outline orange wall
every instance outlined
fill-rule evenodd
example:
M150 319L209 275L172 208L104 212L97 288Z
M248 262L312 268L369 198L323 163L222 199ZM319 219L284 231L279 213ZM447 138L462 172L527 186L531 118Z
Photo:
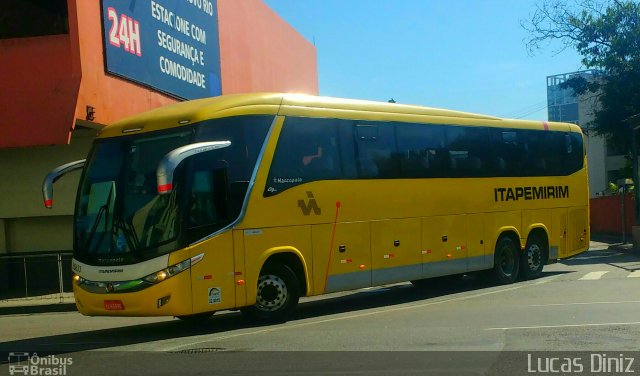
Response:
M87 106L95 107L95 123L109 124L128 116L174 102L176 99L135 83L106 74L104 63L100 2L96 0L68 0L70 35L0 40L0 80L1 84L0 97L0 148L68 143L76 119L85 120ZM263 91L318 93L316 49L260 0L218 0L222 94Z
M69 35L51 36L0 40L0 124L0 148L29 146L30 145L65 144L69 141L70 130L74 123L75 102L80 84L80 69L74 69L71 59L72 44Z
M77 18L79 34L80 58L82 69L82 80L76 108L76 118L85 119L86 115L86 106L91 106L95 108L96 113L94 121L103 124L108 124L131 115L164 105L176 102L174 98L164 95L150 89L127 80L105 74L100 1L93 1L77 0Z
M224 94L258 91L294 92L318 95L318 87L316 48L260 0L218 0L219 34L220 38L222 90Z

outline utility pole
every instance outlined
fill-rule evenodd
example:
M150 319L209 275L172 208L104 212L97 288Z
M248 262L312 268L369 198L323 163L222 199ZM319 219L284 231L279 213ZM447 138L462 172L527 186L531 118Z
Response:
M638 175L638 157L637 138L636 134L640 127L640 113L639 113L624 120L630 125L632 136L632 158L633 176L632 176L634 187L634 196L635 218L635 225L640 225L640 187Z

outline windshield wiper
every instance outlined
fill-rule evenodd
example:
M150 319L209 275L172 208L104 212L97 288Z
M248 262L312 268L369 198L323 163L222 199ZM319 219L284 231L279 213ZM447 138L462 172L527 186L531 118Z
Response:
M114 219L114 224L112 233L117 236L118 234L118 229L122 230L126 242L130 249L136 251L139 246L139 241L135 230L132 223L124 219L122 220L118 219Z
M89 236L86 242L85 247L90 254L93 249L97 249L99 245L103 242L108 226L109 207L113 193L113 184L110 189L105 203L100 207L92 226ZM104 228L101 235L99 240L92 249L91 244L92 242L101 219L104 214Z

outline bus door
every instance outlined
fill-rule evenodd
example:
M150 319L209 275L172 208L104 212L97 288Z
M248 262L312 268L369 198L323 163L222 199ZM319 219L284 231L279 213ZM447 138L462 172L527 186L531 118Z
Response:
M312 226L313 257L314 293L317 294L354 289L371 286L370 226L368 222L354 222L350 223L339 223L335 225L335 233L333 224L322 224Z
M373 269L372 274L372 283L375 285L420 279L422 274L422 263L420 229L421 223L419 218L384 220L371 222L371 248Z
M423 271L422 278L428 278L454 274L464 273L468 270L467 259L467 215L452 215L450 216L441 216L425 218L422 219L422 249Z
M218 311L222 309L232 308L236 306L236 287L234 271L233 242L232 231L226 231L207 241L201 242L191 248L192 261L195 257L202 260L191 268L192 288L192 303L194 312L203 312Z
M236 303L236 289L234 269L234 245L232 231L226 231L205 241L201 241L228 222L228 207L229 185L226 164L220 161L204 163L194 158L186 182L188 194L186 199L188 203L186 212L183 220L189 243L195 243L190 250L193 262L198 262L191 268L192 278L192 284L193 308L194 312L205 312L235 307Z

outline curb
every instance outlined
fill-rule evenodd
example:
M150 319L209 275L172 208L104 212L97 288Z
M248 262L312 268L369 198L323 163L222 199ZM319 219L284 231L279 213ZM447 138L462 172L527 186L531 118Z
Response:
M58 312L67 312L76 310L75 300L72 292L63 294L54 294L35 297L8 299L4 300L0 300L0 315L29 314L35 313Z
M77 311L75 302L71 303L63 303L47 304L25 305L0 306L0 316L7 315L32 314L48 313L67 312Z

